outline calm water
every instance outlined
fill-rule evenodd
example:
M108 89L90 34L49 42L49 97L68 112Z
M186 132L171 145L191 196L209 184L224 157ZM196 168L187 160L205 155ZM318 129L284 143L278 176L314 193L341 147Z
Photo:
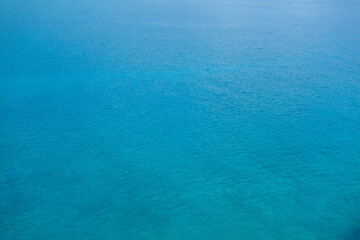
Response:
M0 0L0 240L272 240L360 240L360 2L356 0L251 0L137 0L133 1L68 0L56 1L34 0Z

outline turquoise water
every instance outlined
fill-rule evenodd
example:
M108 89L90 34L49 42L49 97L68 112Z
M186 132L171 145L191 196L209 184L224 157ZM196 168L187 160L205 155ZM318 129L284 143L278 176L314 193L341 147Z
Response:
M285 1L265 0L153 0L118 1L72 0L53 1L35 0L0 0L0 240L101 240L315 240L360 240L360 2L355 0L289 0Z

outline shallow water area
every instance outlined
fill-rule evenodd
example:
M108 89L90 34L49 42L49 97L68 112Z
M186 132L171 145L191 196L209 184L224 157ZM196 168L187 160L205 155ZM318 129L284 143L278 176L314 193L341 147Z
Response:
M88 1L0 0L0 238L4 240L78 239L175 240L246 240L250 239L283 240L356 240L360 237L360 1L310 1L222 0Z

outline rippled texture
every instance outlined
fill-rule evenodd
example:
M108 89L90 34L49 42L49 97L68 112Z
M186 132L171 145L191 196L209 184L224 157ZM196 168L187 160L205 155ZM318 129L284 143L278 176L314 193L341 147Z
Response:
M0 239L5 240L96 240L184 240L356 240L360 239L360 2L353 0L292 0L286 1L264 0L137 0L133 1L67 0L56 1L34 0L0 0Z

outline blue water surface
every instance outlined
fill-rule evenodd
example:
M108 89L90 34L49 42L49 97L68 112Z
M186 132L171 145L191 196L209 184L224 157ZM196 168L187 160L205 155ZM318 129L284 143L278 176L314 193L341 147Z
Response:
M42 0L0 0L0 239L5 240L360 240L360 2L356 0L76 0L46 1Z

